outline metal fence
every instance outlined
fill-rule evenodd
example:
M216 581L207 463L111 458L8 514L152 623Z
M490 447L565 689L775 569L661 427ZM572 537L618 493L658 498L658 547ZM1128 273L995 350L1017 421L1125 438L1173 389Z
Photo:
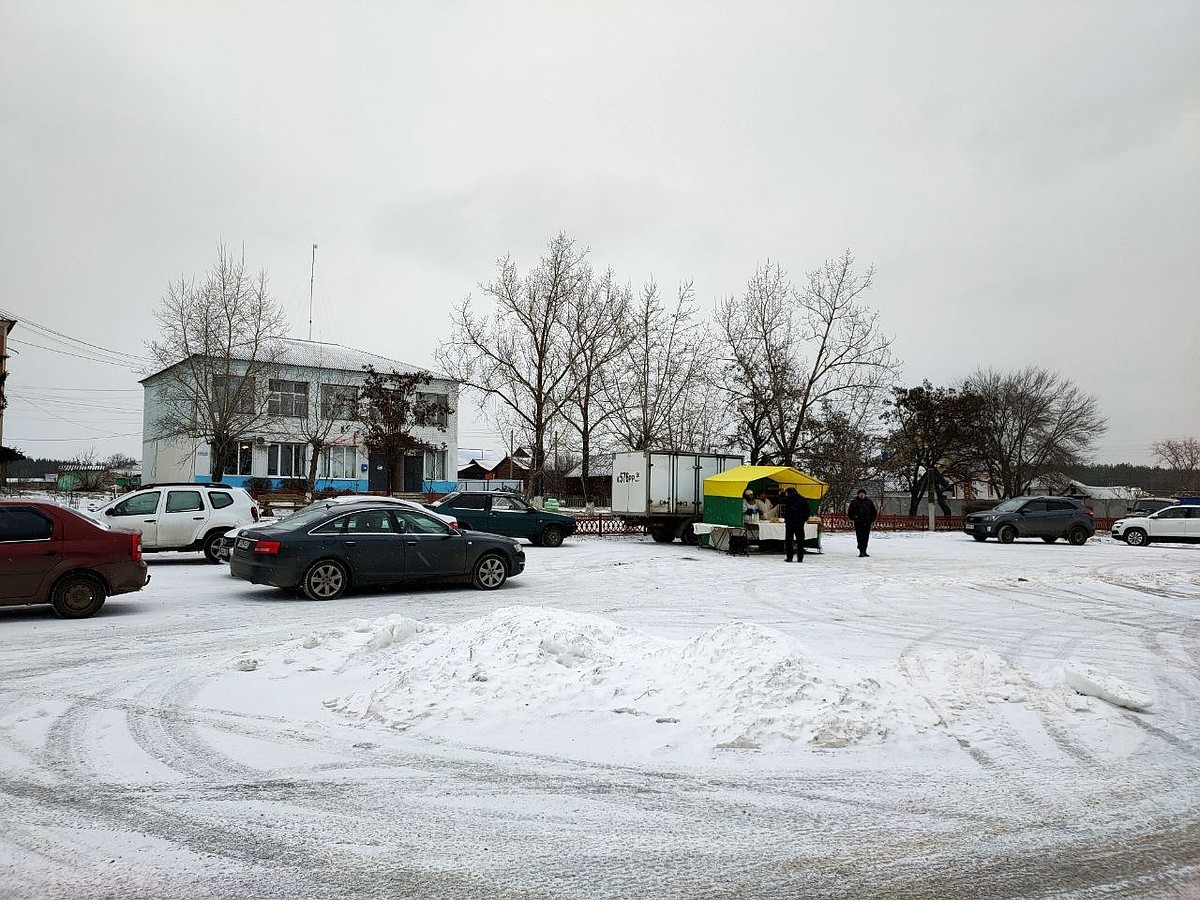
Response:
M631 522L616 516L601 514L594 515L576 515L577 529L577 534L602 536L609 535L644 535L648 533L644 524L637 522Z

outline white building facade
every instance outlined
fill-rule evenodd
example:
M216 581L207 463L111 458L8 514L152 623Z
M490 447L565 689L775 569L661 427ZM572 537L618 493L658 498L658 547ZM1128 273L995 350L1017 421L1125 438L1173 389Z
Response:
M226 467L223 482L239 487L251 482L277 490L308 476L311 447L306 439L315 422L332 423L318 462L313 489L352 492L384 491L388 479L382 460L374 457L355 434L357 424L340 411L352 408L352 399L367 377L363 367L369 365L382 375L394 371L407 375L419 369L385 357L332 344L286 338L281 357L265 376L266 414L257 426L239 440L234 457ZM142 482L210 481L211 449L207 443L175 439L163 432L159 423L168 410L168 392L177 375L170 368L144 378ZM444 428L432 426L412 428L413 437L438 448L404 459L402 484L393 484L394 491L444 493L455 489L459 382L434 374L422 391L449 405L451 411L443 419Z

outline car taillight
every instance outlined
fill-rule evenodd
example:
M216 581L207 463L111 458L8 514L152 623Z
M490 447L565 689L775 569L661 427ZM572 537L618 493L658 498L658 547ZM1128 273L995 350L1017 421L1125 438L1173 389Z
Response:
M256 503L252 508L252 515L254 523L260 521L260 509Z
M141 539L140 533L136 533L131 536L131 551L132 559L135 561L142 559L142 552L140 543Z
M278 555L280 548L280 541L260 540L256 541L253 551L255 554L270 555Z
M1090 508L1085 508L1085 512L1089 518L1094 520L1094 511Z

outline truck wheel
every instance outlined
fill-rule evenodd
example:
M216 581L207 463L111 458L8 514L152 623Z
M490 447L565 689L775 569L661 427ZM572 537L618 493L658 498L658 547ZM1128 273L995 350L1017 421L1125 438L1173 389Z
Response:
M699 538L694 530L692 521L687 521L680 530L680 539L685 545L694 546L698 544Z
M675 533L673 528L669 526L663 527L655 527L651 529L651 535L654 541L660 543L670 543L674 541L675 537Z

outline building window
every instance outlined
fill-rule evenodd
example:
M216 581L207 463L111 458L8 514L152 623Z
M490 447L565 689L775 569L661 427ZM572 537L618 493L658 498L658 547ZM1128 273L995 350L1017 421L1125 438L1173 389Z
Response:
M447 453L443 450L436 451L426 451L424 455L424 471L423 478L428 481L446 481L446 463Z
M438 405L442 407L429 417L425 424L435 426L446 426L448 422L448 412L449 396L445 394L427 393L417 392L416 397L418 406L427 406Z
M349 421L357 418L357 407L358 389L352 385L321 384L321 413L324 420L342 420Z
M349 479L356 478L356 448L352 446L332 446L325 449L322 455L322 464L321 477L332 479Z
M255 378L238 375L213 375L212 380L212 391L214 401L220 406L226 407L231 411L238 414L255 414Z
M272 416L305 418L308 413L308 383L304 382L275 379L269 379L268 414Z
M239 442L237 450L235 471L228 473L240 476L250 476L252 473L253 447L251 443L247 442Z
M292 478L297 477L303 477L307 476L306 454L307 444L272 444L268 446L267 476Z

